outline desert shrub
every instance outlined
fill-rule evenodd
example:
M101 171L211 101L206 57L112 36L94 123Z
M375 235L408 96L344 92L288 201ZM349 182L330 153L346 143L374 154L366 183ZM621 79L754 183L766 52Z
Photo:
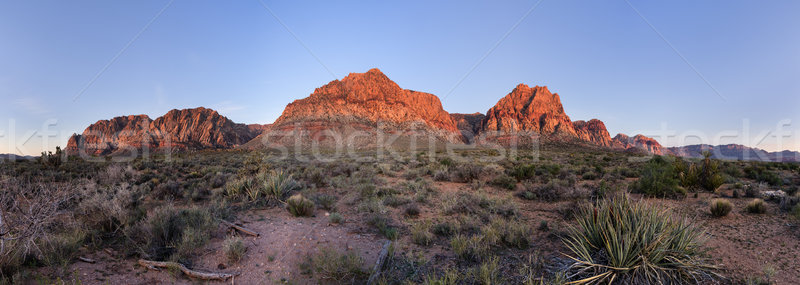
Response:
M571 254L570 258L574 260L568 269L577 283L594 283L599 284L617 282L625 284L669 284L698 283L710 277L713 273L703 257L704 247L703 231L686 220L671 218L667 211L649 205L644 202L635 202L625 197L599 201L597 206L582 207L577 218L578 227L571 228L569 235L564 241Z
M491 214L496 214L508 217L516 215L518 210L516 204L511 201L489 197L483 193L461 192L460 193L452 194L445 198L442 207L442 212L448 215L457 214L466 214L487 217Z
M488 254L490 249L484 239L482 235L474 235L469 237L459 234L450 239L451 248L456 255L465 260L472 261L478 261L484 258Z
M434 181L449 181L450 179L450 174L448 170L446 169L440 169L434 171L433 178Z
M601 176L596 173L592 171L590 171L583 174L582 173L581 179L586 180L595 180L599 178Z
M776 186L780 186L783 182L778 174L768 169L763 165L757 162L752 162L751 165L744 168L744 173L747 178L755 180L759 182L764 182Z
M429 197L436 194L436 189L432 187L429 183L424 180L418 180L404 183L408 192L413 193L413 200L420 203L425 203Z
M556 201L571 199L579 199L586 198L590 195L590 191L586 189L572 185L568 181L557 179L553 179L546 184L542 185L524 184L521 191L518 196L524 199L531 200Z
M375 215L367 221L368 225L373 227L382 235L388 239L394 240L398 237L398 233L396 228L391 225L391 219L384 215Z
M472 274L475 280L477 280L479 284L483 284L487 285L494 284L504 284L502 283L499 268L499 257L490 257L473 270Z
M420 245L425 246L429 245L432 241L434 237L430 230L431 226L429 222L422 222L414 224L411 228L411 238L414 243Z
M223 243L223 251L224 251L229 263L234 264L239 262L244 256L247 250L247 247L243 240L239 237L232 236L225 239Z
M335 209L335 205L337 201L337 200L336 196L325 194L319 194L314 196L314 200L318 206L319 205L322 208L326 210L331 211Z
M420 214L420 210L417 204L410 204L404 211L404 215L408 217L415 217L419 215Z
M463 279L461 273L455 270L447 269L441 276L437 277L434 275L429 275L425 277L421 284L426 285L455 285L463 283Z
M534 178L536 175L537 166L529 163L528 165L517 165L510 171L510 175L520 181L528 180Z
M357 253L353 252L341 253L331 248L321 248L318 252L309 254L306 262L313 275L319 279L331 281L342 284L349 283L358 284L364 282L369 275L368 271L364 269L364 261Z
M750 198L760 198L761 196L761 190L766 186L762 183L757 184L759 185L748 185L744 186L744 196Z
M796 219L800 220L800 204L796 204L792 209L790 215Z
M294 180L292 175L287 172L279 169L278 171L262 172L258 174L257 179L263 188L263 193L268 199L276 201L282 201L286 195L292 191L298 189L299 185L296 180Z
M392 207L398 207L407 204L411 202L411 200L407 198L396 196L388 196L383 199L384 206L385 205Z
M331 213L329 217L329 221L334 224L341 224L344 220L343 216L341 214L337 213Z
M514 178L504 174L501 174L490 181L490 184L504 189L510 190L514 190L516 186L517 181Z
M79 197L82 198L74 210L76 214L76 219L81 222L84 228L101 233L108 233L116 231L123 227L129 226L138 220L142 216L137 214L135 210L139 204L140 199L143 191L141 186L132 186L127 183L120 183L110 186L100 186L96 184L88 183L81 188Z
M37 243L42 255L41 258L44 264L52 266L54 265L65 266L69 264L76 255L83 242L86 237L86 232L80 229L73 229L50 236L44 237Z
M656 156L647 163L640 173L640 178L632 186L635 191L642 193L648 196L659 197L684 197L686 194L686 189L680 186L678 181L675 177L673 166L661 156Z
M530 238L534 231L526 224L515 220L509 221L497 218L492 220L490 224L482 228L482 231L485 241L490 244L499 245L524 249L528 247L531 242Z
M475 164L466 164L466 163L453 168L450 168L451 180L456 182L469 183L479 178L482 170L482 166Z
M753 200L746 205L745 210L749 213L758 214L762 214L766 213L766 206L765 202L761 199L757 199L759 198Z
M217 226L212 214L207 208L191 208L179 209L169 204L155 209L148 214L146 218L135 226L127 229L127 236L133 239L142 256L154 260L183 259L194 250L206 242L210 237L211 230Z
M313 166L305 169L302 176L307 181L313 185L317 187L324 187L328 185L328 176L320 167L322 166Z
M436 235L444 237L449 237L453 235L457 232L457 229L455 225L449 222L441 222L443 223L438 223L433 225L431 228L431 232L435 234Z
M305 216L309 216L313 215L314 209L314 202L304 197L300 194L296 194L288 198L286 202L286 206L288 210L292 215L296 217Z
M727 200L723 199L714 199L711 201L710 210L711 214L716 217L722 217L727 215L731 211L733 206L732 203Z
M700 186L706 190L710 191L714 191L718 188L724 183L724 179L719 170L719 166L718 162L710 158L711 154L710 152L704 152L704 158L702 162L702 169L699 175L699 182Z

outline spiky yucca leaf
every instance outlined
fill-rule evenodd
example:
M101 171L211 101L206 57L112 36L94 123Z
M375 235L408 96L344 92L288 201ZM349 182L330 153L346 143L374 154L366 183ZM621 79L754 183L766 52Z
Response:
M626 197L618 197L613 199L600 201L596 206L585 206L579 211L578 226L570 229L570 234L564 241L572 254L567 256L574 261L569 269L571 279L577 279L569 284L621 283L626 284L652 284L695 283L713 276L713 266L707 265L704 257L704 232L685 220L673 218L664 210L649 205L643 202L634 202Z

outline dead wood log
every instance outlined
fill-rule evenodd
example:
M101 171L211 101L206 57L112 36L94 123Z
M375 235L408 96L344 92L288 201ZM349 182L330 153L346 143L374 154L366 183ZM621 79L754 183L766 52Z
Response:
M379 255L375 265L373 269L373 272L369 278L367 284L370 285L375 284L375 283L380 275L380 272L383 266L388 255L389 250L391 246L392 241L386 241Z
M260 234L254 231L241 226L235 224L224 220L219 220L224 224L225 224L230 227L235 229L245 234L257 237L261 236L260 235Z
M182 264L174 262L148 261L150 260L139 259L137 263L144 267L149 269L168 268L177 268L183 272L186 275L193 278L205 280L220 280L224 281L230 278L233 278L234 274L226 273L215 273L201 272L189 269Z

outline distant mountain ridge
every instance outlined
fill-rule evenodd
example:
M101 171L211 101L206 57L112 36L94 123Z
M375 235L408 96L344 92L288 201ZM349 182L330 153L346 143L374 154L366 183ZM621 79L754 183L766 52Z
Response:
M276 145L319 144L366 148L382 144L382 136L392 136L388 140L424 144L433 141L446 144L511 144L521 139L536 143L577 143L589 146L663 154L664 150L658 142L642 135L628 136L621 133L611 138L604 123L598 119L572 121L564 110L558 94L550 92L546 86L533 86L519 84L485 113L459 114L445 111L438 97L432 94L402 88L379 70L374 68L364 73L353 73L318 88L307 97L288 104L278 119L271 125L247 125L235 123L213 110L205 108L174 110L154 120L145 115L123 116L97 122L69 139L66 150L68 154L111 155L142 150L156 151L169 150L223 149L236 148L257 149Z
M86 154L94 156L119 154L134 151L146 150L155 152L168 150L227 149L247 142L262 132L263 126L238 124L210 109L200 107L198 108L178 110L174 109L164 115L153 120L146 115L133 115L117 117L107 120L100 120L86 128L82 134L75 134L69 138L65 151L70 155Z
M750 147L738 144L717 145L697 144L678 147L671 147L666 149L672 154L678 156L694 158L699 158L703 157L703 152L708 151L712 153L712 158L730 160L749 160L762 161L785 162L800 162L800 152L787 150L776 152L769 152L762 149Z

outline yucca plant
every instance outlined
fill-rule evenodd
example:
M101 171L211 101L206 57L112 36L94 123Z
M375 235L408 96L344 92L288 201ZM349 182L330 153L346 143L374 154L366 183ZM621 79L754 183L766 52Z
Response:
M702 257L706 250L704 246L704 232L685 220L672 218L667 211L642 202L635 202L624 196L598 202L597 206L585 206L580 209L577 219L578 226L570 228L570 235L563 240L572 254L567 256L574 261L569 268L570 284L612 284L616 282L624 284L671 284L698 283L716 276L713 272L714 267L706 264L707 260Z
M270 200L283 201L284 197L290 192L300 187L297 181L293 179L293 175L282 170L266 172L259 173L258 180L262 185L263 194Z

